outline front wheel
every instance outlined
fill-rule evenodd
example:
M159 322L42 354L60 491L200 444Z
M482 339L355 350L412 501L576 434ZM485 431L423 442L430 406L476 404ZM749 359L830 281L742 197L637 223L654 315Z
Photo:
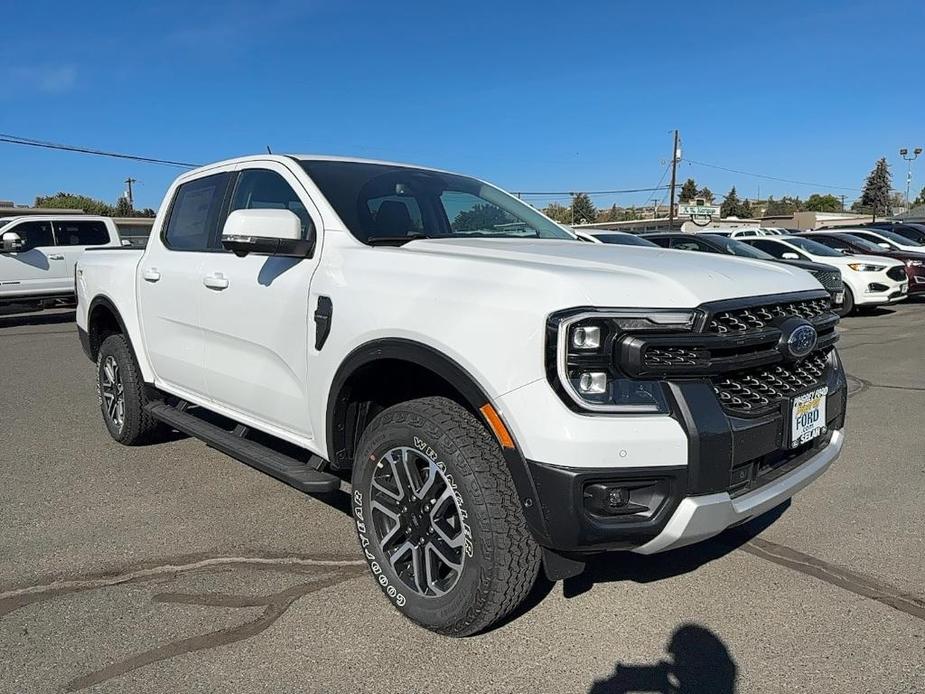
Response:
M844 291L844 298L843 303L838 312L839 317L845 317L851 314L855 309L855 301L853 293L849 287L845 286Z
M396 405L381 412L365 430L358 447L352 477L354 514L363 554L383 592L405 616L427 629L451 636L466 636L479 632L507 615L523 601L535 582L540 563L540 551L527 528L510 474L497 443L474 416L454 401L433 396Z

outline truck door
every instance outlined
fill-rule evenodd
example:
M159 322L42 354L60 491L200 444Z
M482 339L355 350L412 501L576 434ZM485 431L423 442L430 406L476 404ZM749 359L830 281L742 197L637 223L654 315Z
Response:
M73 290L74 270L76 263L80 256L87 248L107 245L110 240L108 231L104 222L99 220L54 220L53 225L57 254L63 257L63 263L67 288Z
M314 339L313 306L309 306L310 284L320 254L317 248L312 258L293 258L252 254L242 257L223 251L207 254L203 263L198 291L202 298L201 322L205 343L205 374L209 396L215 402L259 421L308 438L312 437L307 390L307 347ZM281 164L274 162L256 162L241 165L228 210L263 208L288 209L300 217L304 236L311 225L320 230L321 218L296 176ZM220 248L220 234L215 242Z
M232 173L228 171L187 181L177 186L160 234L151 238L137 270L136 284L141 324L147 353L156 377L156 384L178 395L188 394L207 398L203 369L204 349L200 318L200 305L202 297L202 270L206 259L214 253L209 241L216 235Z
M68 283L64 258L55 247L51 221L35 221L29 220L0 227L0 233L13 232L19 235L23 244L20 251L8 253L0 253L0 298L63 294L74 289L72 277Z

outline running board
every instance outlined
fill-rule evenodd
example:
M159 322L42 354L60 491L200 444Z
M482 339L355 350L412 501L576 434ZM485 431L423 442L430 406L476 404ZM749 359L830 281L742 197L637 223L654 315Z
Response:
M152 416L177 430L202 440L216 449L284 482L305 493L316 494L334 491L340 488L340 479L332 474L315 469L308 463L296 459L243 437L238 427L235 431L229 431L190 414L183 405L174 407L159 400L148 404L145 408ZM318 456L312 456L312 462Z

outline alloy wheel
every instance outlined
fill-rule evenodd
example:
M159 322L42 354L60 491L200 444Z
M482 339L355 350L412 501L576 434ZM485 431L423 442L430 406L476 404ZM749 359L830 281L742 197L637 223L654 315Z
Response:
M379 547L399 579L411 590L423 597L439 597L452 589L461 575L466 555L466 529L455 491L441 466L410 447L395 447L386 452L377 463L371 481L369 493L372 524Z
M125 407L124 388L118 363L112 355L107 355L103 362L100 377L100 389L106 415L111 422L120 432L124 425L125 417Z

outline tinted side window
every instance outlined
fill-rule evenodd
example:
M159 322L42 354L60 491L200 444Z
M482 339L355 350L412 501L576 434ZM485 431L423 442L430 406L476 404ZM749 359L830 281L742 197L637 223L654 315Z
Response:
M93 245L103 245L109 242L109 235L105 224L100 221L56 221L53 225L58 246Z
M647 240L653 242L662 247L667 248L671 245L671 238L667 237L647 237Z
M11 231L19 235L23 242L21 250L23 252L30 250L37 247L49 247L54 246L54 240L51 222L43 221L28 221L19 224L6 231Z
M307 238L308 231L313 225L307 210L295 192L282 176L275 172L262 169L249 169L240 172L229 212L241 209L288 209L299 217L302 228L302 238Z
M713 249L700 241L695 239L677 238L671 239L671 248L673 249L686 250L700 252L715 252Z
M852 232L852 234L866 240L876 244L883 243L883 239L879 238L876 236L863 232L858 231L856 232Z
M164 235L165 246L173 250L200 251L219 247L210 245L210 239L218 239L217 227L231 174L226 172L188 182L179 186L172 204L170 215Z
M795 252L782 244L771 241L758 239L756 240L749 240L748 243L757 248L768 253L776 258L782 258L785 252Z
M834 249L842 249L849 250L851 249L850 245L837 237L819 236L813 236L812 239L824 245Z

